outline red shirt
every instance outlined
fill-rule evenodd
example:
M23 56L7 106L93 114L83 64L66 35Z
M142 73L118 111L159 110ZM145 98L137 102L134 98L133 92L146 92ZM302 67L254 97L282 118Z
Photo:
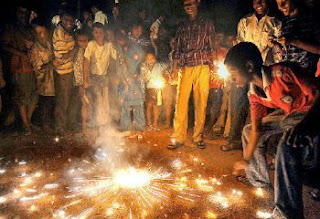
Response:
M261 95L257 94L255 85L250 84L250 89L248 93L250 103L252 120L259 120L268 114L267 108L279 108L284 110L287 116L288 115L294 112L308 112L312 106L317 96L317 90L315 86L307 84L305 80L299 75L294 73L292 68L288 66L281 64L277 64L270 66L270 69L263 69L262 73L263 85L263 89L266 97L262 97Z

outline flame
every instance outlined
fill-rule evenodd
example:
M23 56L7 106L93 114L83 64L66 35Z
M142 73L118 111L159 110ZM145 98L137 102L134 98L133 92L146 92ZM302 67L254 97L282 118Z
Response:
M147 173L149 172L143 170L139 170L135 168L131 167L131 168L118 171L115 176L114 181L116 184L123 188L135 188L147 186L149 185L152 178L151 174Z
M225 65L221 62L218 64L218 69L217 73L220 78L224 80L227 80L230 76L230 74L227 69Z

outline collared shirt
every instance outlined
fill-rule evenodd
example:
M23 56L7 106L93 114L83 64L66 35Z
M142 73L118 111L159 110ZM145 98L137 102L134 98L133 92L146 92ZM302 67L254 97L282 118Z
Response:
M104 25L107 24L108 24L108 19L106 15L106 13L105 15L102 11L98 11L95 15L94 23L97 22L98 22Z
M276 38L281 35L281 26L282 26L281 22L274 17L272 17L266 14L259 21L255 13L253 13L243 18L239 21L237 33L237 42L250 42L255 44L261 52L264 63L268 65L274 63L274 57L270 60L266 59L271 49L268 45L268 40Z
M90 63L89 70L91 74L100 75L106 75L109 66L110 58L116 59L117 53L112 43L106 43L105 42L103 46L98 45L98 44L95 40L91 40L88 44L85 51L84 56L89 62Z
M30 61L35 71L35 73L37 81L37 86L39 94L43 96L55 96L54 77L54 69L52 64L53 54L51 43L48 41L47 43L46 41L46 46L41 45L39 42L35 42L30 52Z
M145 84L145 87L149 89L150 88L157 89L159 85L158 83L160 82L164 84L165 80L164 82L163 72L167 69L167 65L163 64L165 63L159 63L159 62L155 64L152 70L149 69L146 63L143 63L141 66L141 74Z
M283 29L282 31L284 36L290 39L297 39L313 43L320 43L320 28L318 24L312 15L302 11L299 11L296 15L292 16L285 17L283 20ZM286 45L284 49L284 55L283 60L286 61L298 63L302 68L310 69L309 70L312 75L316 71L318 59L319 57L316 55L299 48L292 45Z
M59 74L65 74L73 72L73 58L75 57L70 57L66 59L62 59L63 53L64 54L68 53L74 50L75 45L75 41L72 35L65 30L61 25L58 25L53 34L53 39L52 37L54 56L58 59L60 59L62 63L60 65L56 66L56 72Z
M214 50L214 40L215 30L214 25L212 21L201 16L198 16L194 21L187 20L178 30L176 35L177 41L176 46L174 50L173 59L180 60L180 66L195 66L205 64L212 64L212 54Z
M308 112L312 106L317 96L317 90L315 86L309 84L304 80L304 76L299 71L300 67L295 73L296 68L290 67L288 63L287 66L284 62L283 64L277 64L270 66L270 69L262 69L263 89L265 96L259 94L255 85L251 83L250 88L248 95L250 103L251 113L252 120L259 120L268 114L267 108L279 108L283 110L288 115L294 112ZM299 73L303 76L301 76L296 73Z

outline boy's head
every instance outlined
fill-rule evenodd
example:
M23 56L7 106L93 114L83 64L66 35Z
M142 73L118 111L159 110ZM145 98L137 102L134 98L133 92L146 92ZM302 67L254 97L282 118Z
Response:
M291 16L295 14L298 8L298 4L299 4L298 0L276 0L278 7L278 8L284 15L285 16Z
M234 41L235 43L236 37L232 34L228 34L226 37L225 41L226 45L228 48L232 48L234 45Z
M83 11L83 16L84 20L88 20L92 19L92 14L88 11Z
M136 38L140 38L143 32L143 29L141 24L136 23L132 25L131 32L132 36Z
M217 46L221 46L223 44L225 36L223 31L217 31L215 35L215 45Z
M30 10L25 5L21 4L21 5L17 7L16 11L16 15L17 21L24 25L26 25L29 19L30 14Z
M102 24L98 22L97 22L93 24L93 37L95 41L104 41L104 37L105 33L103 24Z
M256 13L256 14L260 15L264 15L267 12L268 8L268 0L253 0L253 7Z
M69 32L71 32L73 30L74 24L74 19L73 12L70 10L66 10L63 12L62 19L62 25L64 28L65 29Z
M147 52L145 57L146 63L149 68L153 68L156 63L157 62L156 57L154 53L155 52L148 51L150 52Z
M94 15L98 12L100 11L100 6L98 4L94 4L91 6L91 10Z
M200 0L183 0L184 8L186 12L189 16L193 16L197 15L199 10L198 8L200 4Z
M114 42L115 38L115 34L113 30L110 28L108 28L105 32L105 40L108 42Z
M44 21L40 19L36 19L33 25L34 27L34 32L35 36L38 41L43 42L47 40L48 39L48 35L46 26Z
M141 8L138 13L139 18L143 20L145 20L147 17L147 10L145 8Z
M117 33L116 38L117 44L119 44L121 46L125 46L126 44L126 40L125 35L121 33Z
M77 34L77 43L79 47L85 49L87 47L89 39L88 38L88 37L84 31L78 31Z
M224 62L232 78L235 82L238 87L243 87L254 79L254 76L257 76L261 78L261 69L263 62L261 54L257 46L252 43L246 42L241 42L229 50L228 54L227 54Z

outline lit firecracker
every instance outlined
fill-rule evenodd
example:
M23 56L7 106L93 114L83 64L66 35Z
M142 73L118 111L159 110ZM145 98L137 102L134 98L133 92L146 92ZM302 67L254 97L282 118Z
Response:
M167 169L155 167L150 163L144 164L139 163L134 166L126 164L119 164L108 155L108 151L98 149L91 159L81 159L78 163L68 159L70 167L65 171L65 175L54 174L45 171L28 161L22 161L13 162L13 167L1 166L2 176L7 176L12 173L16 174L15 181L7 194L0 193L0 206L16 206L28 214L28 216L43 214L47 217L60 218L90 218L94 217L119 218L152 218L156 217L165 218L170 218L166 209L178 200L183 206L195 205L205 198L209 204L201 214L207 218L218 218L229 210L244 203L243 192L236 189L227 190L224 194L216 189L223 189L221 178L208 177L198 174L194 167L199 167L200 158L193 156L186 157L189 165L178 158L172 161ZM255 214L260 218L266 218L268 212L260 211ZM122 149L121 156L127 148ZM33 166L36 171L32 172Z

